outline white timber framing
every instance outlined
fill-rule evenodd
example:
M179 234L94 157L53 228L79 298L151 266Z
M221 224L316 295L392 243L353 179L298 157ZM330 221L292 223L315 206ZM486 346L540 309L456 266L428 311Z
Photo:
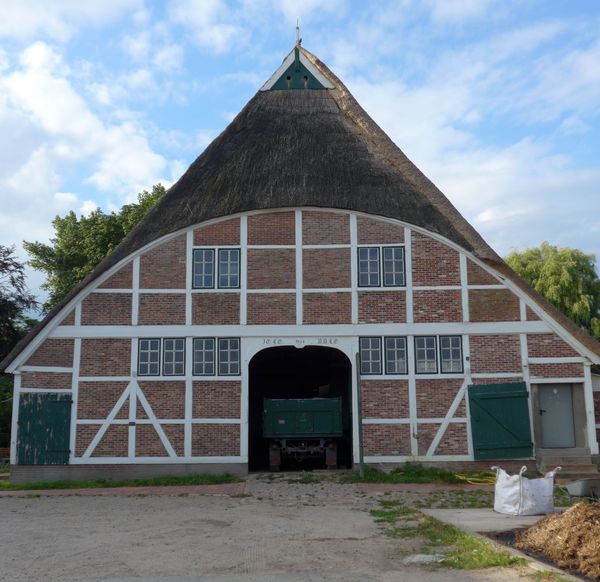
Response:
M72 403L71 408L70 431L69 458L69 463L76 457L76 424L78 412L79 377L81 354L81 338L75 338L74 343L72 377L71 383Z
M79 382L124 381L129 384L121 397L139 397L133 353L137 359L137 338L161 337L186 337L186 376L177 378L185 381L185 418L177 420L153 419L137 420L131 418L132 406L130 400L130 422L154 425L170 457L135 457L135 426L130 426L129 457L93 458L91 453L108 428L104 423L83 457L70 459L73 463L170 462L247 462L248 392L247 364L242 360L241 389L242 396L240 419L192 419L192 337L240 337L242 350L248 357L248 346L271 347L261 342L269 338L291 345L318 345L317 340L338 341L354 367L359 336L401 335L407 337L409 374L405 376L369 376L368 380L408 379L411 438L411 457L366 457L367 462L395 462L403 459L472 460L472 441L468 425L469 455L433 455L448 425L465 421L453 418L449 410L425 456L418 457L418 425L424 422L416 417L416 378L463 378L463 393L472 378L524 378L527 383L584 383L591 449L598 449L594 429L589 362L600 363L600 358L591 352L539 307L514 284L459 246L436 234L396 220L361 213L309 207L272 209L234 215L191 226L156 240L121 261L79 292L23 351L6 370L16 374L14 407L18 414L19 372L33 371L71 372L74 398L71 435L74 440L77 424L97 424L96 420L76 419L76 386ZM555 333L581 355L573 358L529 358L522 348L523 373L470 373L470 365L465 364L464 375L445 374L416 375L414 371L414 335L461 335L466 357L469 335L518 334L522 344L526 334ZM360 292L379 291L404 292L406 301L406 323L358 324L357 248L358 244L357 219L360 215L403 227L407 286L394 288L360 288ZM251 293L296 293L296 325L245 325L247 286L247 248L291 248L296 252L296 286L290 289L253 289ZM132 371L129 377L98 376L94 377L79 377L78 365L71 368L51 368L22 365L47 337L58 338L74 338L80 349L83 338L132 338ZM240 245L217 245L209 248L241 248L240 289L192 289L191 267L194 229L236 217L240 218ZM459 252L460 285L412 286L412 231L426 235ZM186 234L187 269L185 289L139 289L140 255L182 234ZM303 248L350 248L352 280L350 288L330 289L303 289ZM508 288L520 298L520 321L480 323L469 322L468 293L469 289L495 289ZM112 293L132 293L132 326L81 326L81 302L91 292ZM460 290L464 321L453 323L413 323L413 290ZM240 455L227 457L193 457L191 442L192 424L240 424ZM303 326L303 293L350 292L352 299L351 324ZM302 210L349 214L350 244L334 245L302 245ZM192 325L192 293L240 293L240 325ZM186 326L161 325L138 326L139 295L146 293L184 293L186 297ZM248 245L247 216L289 210L295 213L295 245ZM586 371L582 378L527 378L528 363L583 363ZM104 282L129 262L133 262L133 289L98 289ZM173 459L174 452L160 424L184 424L184 455ZM493 285L468 285L467 260L472 261L499 281ZM352 373L353 419L357 420L356 375ZM73 308L75 312L75 325L57 325ZM527 306L539 316L540 320L526 321ZM354 459L358 458L357 437L358 425L354 422ZM112 409L109 424L125 424L115 418L119 411ZM144 381L174 380L174 377L145 377ZM16 441L11 441L11 463L16 457ZM231 380L235 378L201 377L202 381ZM364 424L377 423L383 419L363 419ZM16 435L17 414L13 418L13 434ZM402 424L406 419L390 419ZM461 403L456 394L456 408ZM469 419L468 401L464 394Z

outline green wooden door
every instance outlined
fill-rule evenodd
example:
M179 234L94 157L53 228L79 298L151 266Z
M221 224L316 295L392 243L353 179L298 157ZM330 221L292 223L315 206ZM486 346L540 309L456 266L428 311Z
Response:
M25 393L20 396L17 441L17 462L24 465L39 464L68 464L69 458L70 424L72 398L70 394L56 393Z
M471 385L468 390L474 454L475 460L488 459L501 459L528 458L532 456L533 447L530 424L527 387L525 383L511 383L505 384Z

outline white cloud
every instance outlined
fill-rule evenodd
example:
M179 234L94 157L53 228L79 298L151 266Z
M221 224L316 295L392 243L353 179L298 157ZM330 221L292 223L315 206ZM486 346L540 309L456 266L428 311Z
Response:
M100 27L110 23L126 14L133 12L139 13L143 6L143 0L116 0L104 1L58 0L9 0L0 4L0 36L25 41L35 38L44 37L57 41L67 41L83 27Z
M320 14L327 13L329 14L334 13L339 15L345 13L347 5L346 0L330 0L326 2L322 0L305 0L301 1L295 0L281 0L278 4L277 8L281 11L288 23L295 24L298 18L300 21L301 32L302 30L302 24L304 19L309 19L316 11Z
M454 23L477 18L487 15L494 9L494 5L499 3L497 0L426 0L431 10L431 16L433 21L439 23Z

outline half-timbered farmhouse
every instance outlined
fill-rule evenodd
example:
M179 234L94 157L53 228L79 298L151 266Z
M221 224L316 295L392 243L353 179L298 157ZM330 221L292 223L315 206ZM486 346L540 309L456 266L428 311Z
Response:
M589 467L598 451L599 392L595 412L591 365L600 363L600 345L566 318L516 276L443 195L368 116L336 76L313 55L298 45L261 89L113 253L40 324L1 364L16 377L11 455L14 479L108 475L177 474L205 471L243 472L268 467L268 448L261 430L264 399L341 398L343 434L338 440L338 465L349 467L359 462L392 465L409 460L457 467L497 459L550 465L558 456Z

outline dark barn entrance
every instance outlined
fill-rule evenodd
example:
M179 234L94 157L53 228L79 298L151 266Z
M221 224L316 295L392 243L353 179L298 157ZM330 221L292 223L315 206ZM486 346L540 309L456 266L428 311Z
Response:
M341 351L333 348L314 346L309 346L299 349L292 346L283 346L265 349L254 356L249 365L249 470L265 470L269 468L269 458L268 441L262 437L263 402L265 398L285 399L331 398L339 397L342 401L342 418L343 436L337 440L338 450L338 467L351 467L352 457L351 378L351 363ZM302 469L325 468L325 460L315 459L296 463L284 463L282 469Z

